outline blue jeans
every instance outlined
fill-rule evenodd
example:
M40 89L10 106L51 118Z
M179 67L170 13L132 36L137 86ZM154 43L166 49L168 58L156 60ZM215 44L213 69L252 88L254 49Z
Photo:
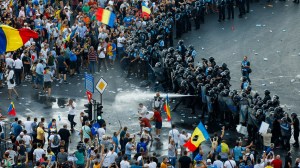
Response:
M246 71L242 70L242 75L247 78L248 82L251 83L251 81L249 77L249 73Z
M123 57L124 53L124 47L117 47L117 51L118 55L117 53L117 57L120 61Z
M36 77L35 82L38 86L39 85L43 86L44 78L44 76L39 74L36 74Z
M174 157L169 157L169 161L172 166L175 167L176 163L176 159L178 158Z
M95 61L90 61L89 64L89 70L91 74L94 74L95 72L95 63L96 65Z

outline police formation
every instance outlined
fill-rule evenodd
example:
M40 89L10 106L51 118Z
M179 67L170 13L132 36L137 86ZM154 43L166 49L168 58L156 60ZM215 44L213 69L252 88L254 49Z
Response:
M285 149L290 150L290 139L293 133L295 141L294 147L298 147L299 125L299 121L296 113L292 113L291 116L280 107L279 97L276 95L271 96L270 90L265 90L263 96L256 92L252 91L251 84L246 87L241 87L241 91L233 90L230 89L230 72L225 63L220 66L216 64L215 60L212 56L207 60L203 58L202 62L194 66L194 57L196 52L192 46L186 47L181 39L176 48L171 47L162 51L162 62L156 62L154 69L156 82L159 83L164 91L172 92L189 95L195 95L197 97L181 98L172 110L174 111L180 103L185 102L186 105L191 108L192 113L195 113L195 106L199 105L201 109L201 116L203 121L208 125L212 132L220 128L221 125L225 125L229 128L235 130L237 125L241 125L247 128L248 141L256 144L257 148L263 147L261 136L258 132L262 122L268 123L270 127L269 132L272 133L272 142L277 146L281 146ZM245 82L247 81L247 77L243 77L241 86L245 86ZM293 132L290 125L294 124ZM220 123L218 128L215 123Z

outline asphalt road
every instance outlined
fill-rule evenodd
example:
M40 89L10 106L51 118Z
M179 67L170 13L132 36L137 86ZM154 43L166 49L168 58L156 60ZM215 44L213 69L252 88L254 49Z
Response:
M277 94L280 98L281 104L285 107L284 109L299 113L300 107L299 103L300 89L299 85L300 81L300 56L299 41L300 33L299 29L300 25L299 18L300 14L299 5L295 5L291 1L281 2L275 1L272 6L268 6L264 3L251 3L251 12L244 18L240 19L236 16L238 12L235 8L236 19L233 21L217 22L218 17L216 14L207 16L204 25L202 24L200 30L190 32L184 35L185 45L193 44L198 54L196 61L213 56L218 64L225 62L231 71L232 81L232 89L238 89L240 84L240 63L244 55L248 55L252 68L253 72L250 77L252 81L252 87L261 93L265 89L269 89L272 95ZM149 92L149 88L140 88L139 86L141 81L136 79L125 79L122 75L118 68L111 69L106 73L95 74L95 83L99 80L101 76L107 81L108 85L103 95L104 112L103 116L106 120L108 124L108 133L110 134L119 128L119 119L121 122L122 126L128 126L130 132L135 133L139 131L139 127L137 117L137 107L139 102L142 102L149 106L154 93ZM68 109L64 106L69 98L74 98L78 106L78 112L84 109L83 105L87 102L84 85L84 75L81 74L76 77L68 79L69 84L65 84L53 83L53 96L49 98L39 95L38 91L32 89L29 83L23 83L17 89L22 97L18 100L13 100L15 104L16 110L19 118L23 120L28 116L35 117L45 117L48 123L52 118L56 118L60 127L64 123L68 123L67 118L67 113ZM198 123L198 115L190 116L188 110L182 107L173 114L174 123L178 125L180 129L184 128L192 133L192 126ZM6 99L7 93L7 89L0 89L0 108L5 116L10 101ZM171 123L165 121L163 124L163 138L162 142L166 144L166 138ZM162 146L156 144L155 142L152 149L162 155L166 153L166 145ZM96 90L93 97L99 101L99 94ZM79 138L78 134L74 133L73 138L76 142ZM225 136L230 137L235 133L230 132ZM75 119L79 123L79 113ZM80 129L78 124L75 129ZM74 144L71 149L76 149ZM61 120L58 119L60 115Z

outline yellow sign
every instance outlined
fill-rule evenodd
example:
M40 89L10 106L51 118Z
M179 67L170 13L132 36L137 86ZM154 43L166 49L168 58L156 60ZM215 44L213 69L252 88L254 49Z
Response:
M104 91L107 85L107 82L102 78L101 77L96 86L96 88L101 94L104 92Z

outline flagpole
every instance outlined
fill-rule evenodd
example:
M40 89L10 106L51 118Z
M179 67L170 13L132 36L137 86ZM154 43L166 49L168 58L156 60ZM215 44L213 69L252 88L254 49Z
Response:
M172 123L172 119L170 116L170 120L172 132L173 141L174 139L174 134L172 126L173 124ZM167 94L167 99L168 97L167 101L169 102L167 102L170 108L169 101L168 92ZM171 111L169 112L171 113ZM171 116L171 114L169 115Z

